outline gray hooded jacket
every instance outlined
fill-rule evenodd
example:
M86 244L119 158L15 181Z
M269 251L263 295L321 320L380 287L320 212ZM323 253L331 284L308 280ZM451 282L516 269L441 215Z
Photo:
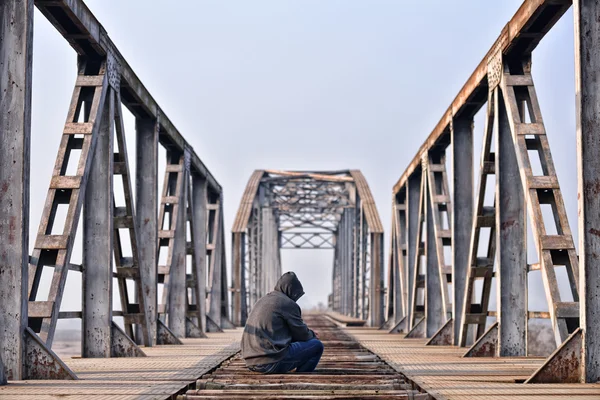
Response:
M301 315L301 308L295 303L304 293L301 283L293 272L286 272L278 281L274 290L263 297L255 304L247 320L241 343L242 356L245 360L247 366L266 364L277 362L286 356L290 343L300 341L307 341L315 337L313 331L309 329L303 321Z

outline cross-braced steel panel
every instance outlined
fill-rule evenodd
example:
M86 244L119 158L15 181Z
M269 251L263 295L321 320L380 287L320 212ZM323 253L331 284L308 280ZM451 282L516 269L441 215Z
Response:
M280 249L334 249L332 293L330 297L331 308L347 315L361 318L378 327L383 318L383 272L381 266L383 262L383 230L369 189L365 179L359 171L301 172L258 170L252 175L246 188L233 228L233 312L235 324L243 325L252 306L260 297L273 290L275 282L281 274Z

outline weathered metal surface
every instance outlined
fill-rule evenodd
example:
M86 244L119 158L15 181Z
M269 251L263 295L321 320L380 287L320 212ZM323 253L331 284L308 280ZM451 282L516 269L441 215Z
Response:
M453 213L450 227L452 231L452 289L453 295L452 306L453 330L453 344L458 346L462 322L462 312L466 288L466 284L469 261L469 255L474 206L473 195L473 119L461 117L453 120L451 132L452 153L460 156L452 157L452 173L453 188L452 195Z
M496 357L498 349L498 337L499 333L498 322L497 322L492 325L488 329L469 349L466 353L464 353L463 357Z
M190 179L189 170L185 165L186 156L184 155L183 171L179 171L177 183L178 188L174 194L177 198L178 205L175 211L171 214L171 218L177 219L176 226L171 225L171 231L174 231L173 247L169 249L172 253L169 274L167 311L168 310L167 320L169 329L179 338L185 337L186 331L186 320L187 286L186 282L187 278L187 259L186 255L187 233L187 212L188 194Z
M496 276L498 283L498 318L499 340L497 352L499 356L527 356L527 228L524 192L511 131L505 103L500 90L495 88L495 122L497 133L495 146L496 154L496 212L497 250L496 254L498 267L498 272Z
M192 338L202 338L206 337L205 333L188 317L186 317L185 324L185 337Z
M24 339L26 350L24 364L24 379L77 379L77 376L71 370L53 351L49 349L35 333L30 328L26 328L24 335Z
M136 218L138 238L138 249L140 257L139 262L139 267L142 272L142 295L145 296L147 302L148 318L151 322L149 327L152 343L146 343L146 347L156 343L157 297L157 271L158 197L158 139L160 126L157 120L149 119L144 119L136 118L136 125Z
M0 1L0 191L0 358L4 363L4 371L9 379L24 379L25 375L24 367L25 353L24 331L27 326L27 296L29 228L30 174L29 167L31 119L32 63L33 51L33 1Z
M456 311L461 313L461 325L459 329L458 345L462 347L467 346L469 327L475 325L474 335L476 340L484 334L490 299L496 252L496 208L495 195L492 204L486 204L486 191L494 192L495 188L488 184L488 179L492 176L495 180L495 154L492 149L495 113L494 91L489 91L482 146L478 186L476 195L472 225L471 236L469 243L467 270L467 275L461 309ZM482 289L480 294L476 293L475 286L478 280L482 283ZM479 248L483 245L485 253L480 256ZM489 229L486 238L485 229Z
M426 345L437 346L449 346L453 345L454 324L454 320L450 319L436 332L426 344Z
M580 284L580 325L583 330L583 340L582 379L586 382L595 382L600 380L600 287L598 283L600 279L600 207L598 203L598 194L600 190L600 159L599 155L600 108L600 5L597 1L583 0L575 0L574 14L575 26L575 72L578 174L579 259L581 263Z
M422 338L426 337L426 319L425 317L421 317L417 322L415 322L411 329L406 335L406 338Z
M83 249L82 300L82 356L92 358L111 357L112 315L113 244L113 164L114 113L115 107L113 90L109 89L101 118L96 147L91 166L84 200L83 215Z
M579 383L582 379L583 333L582 329L578 328L569 338L550 355L544 364L537 370L533 374L525 383Z
M427 193L425 201L426 205L426 212L425 216L426 222L426 228L425 251L427 256L426 260L425 287L425 320L426 324L425 337L430 338L439 330L444 323L446 317L444 312L445 308L442 293L442 282L440 278L438 256L436 243L435 228L431 198L431 194ZM434 185L429 183L428 186Z
M415 281L415 272L417 256L419 251L420 239L418 234L421 224L420 208L421 200L420 202L421 171L411 176L407 183L407 243L407 282L408 288L406 304L407 304L407 330L412 328L414 319L414 296L412 292Z
M171 331L169 329L160 319L157 319L157 327L156 340L157 344L168 345L179 345L183 344L179 338Z
M210 245L209 249L210 261L208 273L210 288L208 291L207 304L207 317L218 326L216 331L209 323L206 330L212 332L218 331L225 327L223 321L228 319L228 309L227 304L228 298L227 275L225 258L224 227L222 201L221 196L213 196L209 201L209 209L212 210L209 220L208 228Z
M113 321L110 326L111 332L111 338L110 357L145 357L146 355L128 335Z
M202 333L206 332L206 276L207 270L206 253L207 233L205 228L207 225L207 184L206 179L198 175L192 174L191 202L192 208L192 235L193 241L192 245L195 253L193 269L195 276L194 290L196 291L196 312L198 327Z

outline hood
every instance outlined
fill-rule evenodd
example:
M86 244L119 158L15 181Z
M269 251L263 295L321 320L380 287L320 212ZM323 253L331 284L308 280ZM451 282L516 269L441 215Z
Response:
M302 285L297 277L294 272L287 272L281 276L276 285L274 290L280 292L284 294L294 301L297 301L304 293Z

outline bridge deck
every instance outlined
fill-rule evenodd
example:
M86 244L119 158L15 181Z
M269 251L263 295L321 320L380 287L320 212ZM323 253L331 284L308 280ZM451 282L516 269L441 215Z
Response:
M88 359L78 358L64 359L65 363L77 374L80 380L72 381L25 381L11 382L6 386L0 386L0 400L22 400L35 398L36 400L57 399L77 399L98 400L102 399L121 400L137 399L142 400L160 400L168 398L195 386L196 379L209 371L238 351L241 329L224 333L208 333L209 339L182 339L184 345L159 346L143 349L148 357L134 358Z
M294 390L294 397L323 396L316 386L347 385L351 383L352 389L344 392L339 386L326 398L351 397L360 393L356 385L373 373L380 375L377 379L406 380L438 400L501 399L529 400L552 399L587 400L600 399L600 384L576 384L528 385L520 384L543 362L542 358L512 358L500 359L478 358L462 358L465 349L453 347L425 346L425 339L404 339L404 335L391 335L373 328L345 327L346 331L363 346L380 357L402 375L396 375L375 364L365 354L356 358L360 349L347 345L335 348L345 335L316 319L313 323L325 334L325 342L333 340L336 344L330 345L324 356L321 374L311 375L262 376L251 373L244 368L241 360L234 358L222 365L220 370L210 372L238 351L241 330L209 334L209 339L184 339L184 346L160 346L144 349L148 357L142 358L85 359L73 358L64 360L80 377L78 381L34 381L12 382L7 386L0 387L0 400L48 399L125 400L133 399L148 400L173 398L187 392L187 398L236 398L231 391L242 397L252 394L263 399L284 397ZM212 387L202 393L194 391L198 379L211 383ZM403 391L384 390L372 397L402 396ZM219 390L215 390L221 379L225 385ZM373 371L356 371L364 367ZM273 390L279 394L273 397ZM307 315L307 320L315 318Z
M365 347L379 356L420 388L439 400L502 399L524 400L545 399L596 400L600 399L600 384L522 384L543 362L543 358L461 358L466 349L455 347L425 346L426 339L405 339L403 335L393 335L371 328L346 328L348 332Z

